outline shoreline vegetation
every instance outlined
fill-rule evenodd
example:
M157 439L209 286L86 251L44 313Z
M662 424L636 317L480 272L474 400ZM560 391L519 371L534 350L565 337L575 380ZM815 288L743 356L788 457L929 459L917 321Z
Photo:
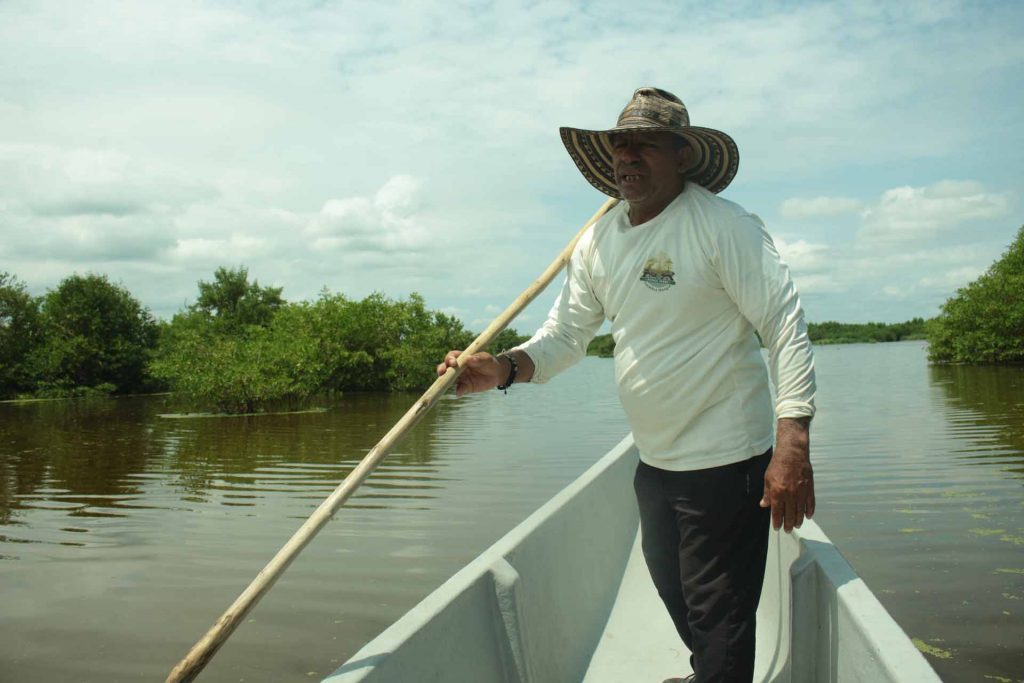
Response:
M934 363L1016 364L1024 363L1024 226L1022 226L1005 252L978 278L958 291L942 305L940 314L929 327L929 360Z
M183 412L246 414L276 410L304 410L313 397L355 391L414 391L428 387L435 379L434 367L449 349L464 348L476 337L456 317L427 309L423 297L413 292L406 300L393 300L378 292L357 300L323 289L315 301L286 302L281 288L263 287L248 277L248 269L219 267L211 281L198 281L198 298L167 321L157 319L124 288L100 274L71 275L41 297L29 295L25 283L10 273L0 272L0 399L28 400L170 392L183 402ZM932 363L1024 364L1024 226L1004 254L986 272L946 301L937 317L896 323L808 323L808 333L814 344L867 343L927 339ZM589 345L587 355L610 357L615 349L610 335L599 335ZM529 338L507 328L490 346L496 352L514 346Z
M820 323L808 323L808 334L813 344L818 345L889 342L927 339L927 328L932 321L917 317L905 322L889 324L880 322L862 323L843 323L832 321ZM609 333L594 338L588 347L587 354L602 357L612 357L614 352L614 343Z
M252 414L257 412L305 410L312 398L356 391L404 391L425 388L437 378L433 368L449 349L466 347L476 336L455 317L427 309L423 297L414 293L404 300L394 300L376 292L359 301L324 289L315 301L285 302L281 288L265 287L248 277L248 269L219 267L210 281L199 281L197 300L166 321L157 320L123 287L98 274L72 275L41 297L29 296L25 284L8 273L0 273L0 399L38 399L101 396L170 391L182 402L182 413ZM528 338L509 328L497 336L491 347L504 350Z

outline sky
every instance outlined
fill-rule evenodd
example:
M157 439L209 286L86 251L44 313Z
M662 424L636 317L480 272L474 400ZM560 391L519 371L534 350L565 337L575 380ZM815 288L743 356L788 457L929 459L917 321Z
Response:
M722 195L762 217L794 276L808 321L891 322L936 315L941 304L999 258L1024 222L1024 2L642 2L246 2L1 1L0 6L0 266L40 295L73 273L101 273L127 288L158 317L168 318L196 299L198 280L210 280L217 266L245 266L260 284L283 287L286 300L313 300L323 288L359 299L376 290L396 299L418 291L430 308L455 315L478 331L531 284L605 199L581 177L559 141L558 126L609 129L637 86L658 86L684 99L693 124L725 130L737 141L741 158L738 176ZM543 321L560 279L511 325L527 334Z

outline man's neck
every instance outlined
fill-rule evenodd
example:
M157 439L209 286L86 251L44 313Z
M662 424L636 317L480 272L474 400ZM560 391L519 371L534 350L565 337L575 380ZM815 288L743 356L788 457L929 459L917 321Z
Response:
M662 201L655 205L649 206L643 203L629 203L628 215L631 226L635 227L651 220L658 216L666 208L680 195L685 187L685 184L678 192L666 201Z

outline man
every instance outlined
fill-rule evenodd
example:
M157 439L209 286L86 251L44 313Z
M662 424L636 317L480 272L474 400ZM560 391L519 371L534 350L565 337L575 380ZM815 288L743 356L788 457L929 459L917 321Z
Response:
M524 382L543 382L580 359L603 320L611 320L617 387L641 457L634 484L640 510L643 551L650 573L681 637L692 653L693 677L699 683L753 679L755 613L764 575L769 523L788 532L813 514L815 504L808 437L815 387L811 350L800 304L788 272L759 218L717 195L735 176L739 155L732 138L718 130L690 126L685 105L671 93L652 87L637 90L613 129L602 131L561 128L562 140L583 175L603 193L625 199L582 236L568 265L566 282L546 322L526 344L495 356L479 352L466 360L456 388L459 395ZM767 348L776 397L773 410L768 378L755 330ZM437 370L440 375L456 363L459 351L451 351ZM773 412L778 424L773 440Z

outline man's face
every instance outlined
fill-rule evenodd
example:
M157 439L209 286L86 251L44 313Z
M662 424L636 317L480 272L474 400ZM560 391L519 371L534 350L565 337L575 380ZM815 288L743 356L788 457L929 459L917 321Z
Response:
M613 167L616 184L621 194L631 207L652 210L658 213L681 192L685 184L681 171L685 168L687 149L679 144L680 138L668 132L630 132L612 135L610 139L612 150Z

